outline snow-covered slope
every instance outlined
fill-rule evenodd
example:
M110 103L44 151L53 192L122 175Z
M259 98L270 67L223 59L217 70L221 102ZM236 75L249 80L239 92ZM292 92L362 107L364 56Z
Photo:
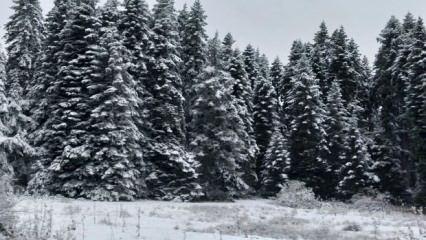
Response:
M252 200L238 201L234 203L187 203L147 201L114 203L64 199L60 198L47 199L23 198L15 208L21 222L20 227L25 228L28 239L101 240L197 240L288 239L417 239L426 239L426 220L425 216L383 209L375 212L360 211L347 207L326 205L320 208L310 210L281 207L271 200ZM50 236L42 238L45 233Z

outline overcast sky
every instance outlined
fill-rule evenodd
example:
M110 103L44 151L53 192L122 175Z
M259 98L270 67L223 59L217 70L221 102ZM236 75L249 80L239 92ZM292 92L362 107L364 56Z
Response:
M401 18L409 11L416 15L426 19L426 0L201 0L208 16L208 32L211 36L217 29L223 35L228 32L232 33L237 41L238 46L243 47L249 43L258 47L271 58L279 56L286 61L291 44L296 39L310 42L322 19L328 24L330 31L342 25L346 28L348 35L353 37L360 46L362 53L373 59L378 47L376 40L379 33L391 15ZM11 13L12 0L1 0L0 7L0 24L5 25ZM40 0L45 13L52 7L53 0ZM194 0L176 0L176 5L179 10L185 2L191 4ZM156 0L147 0L151 7ZM0 33L4 33L3 28Z

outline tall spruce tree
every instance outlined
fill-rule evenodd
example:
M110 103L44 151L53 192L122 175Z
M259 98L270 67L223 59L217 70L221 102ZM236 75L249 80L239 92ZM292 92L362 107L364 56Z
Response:
M235 41L231 33L227 33L224 38L222 42L222 60L226 66L230 65L231 60L235 54L234 53L234 47Z
M243 180L253 188L257 184L256 165L256 158L257 148L255 134L253 112L254 111L253 104L253 98L254 94L247 74L244 67L244 59L237 49L228 61L230 61L226 67L226 55L223 63L226 69L234 80L234 84L232 91L235 106L239 116L243 122L242 128L237 130L238 134L245 145L246 157L245 161L239 162L240 169L239 170L243 176ZM224 45L225 49L228 46Z
M3 185L2 187L10 187L9 184L20 185L25 185L28 177L28 169L31 165L26 162L34 155L34 150L27 142L21 132L14 130L17 128L15 124L19 124L22 112L16 111L16 104L14 100L9 98L6 93L4 84L7 78L6 68L7 62L5 54L0 50L0 145L2 150L0 152L0 180L4 181L7 176L8 180L7 185Z
M343 199L349 199L354 195L361 192L364 189L369 186L374 177L370 173L372 161L365 142L361 132L358 126L359 121L357 116L359 111L357 101L349 103L349 116L345 150L342 154L343 163L339 171L339 183L337 187L339 197Z
M149 144L147 148L145 157L148 165L149 176L147 178L147 184L150 191L151 197L170 200L178 197L184 200L190 200L198 195L197 191L196 176L195 170L196 164L191 157L185 150L185 121L183 105L183 87L181 79L178 73L178 65L180 60L178 56L178 40L179 42L177 19L173 0L158 0L153 10L153 47L149 53L152 60L148 63L149 76L146 87L151 97L145 100L148 111L149 130L148 131Z
M40 70L37 75L37 81L31 93L32 99L37 99L38 103L33 105L31 109L35 126L29 137L33 145L39 149L37 159L33 165L35 175L31 180L28 190L32 191L42 187L47 167L54 155L59 155L61 150L61 145L57 140L63 141L64 137L57 131L46 131L48 122L52 119L50 113L54 112L58 107L58 97L60 93L59 89L61 81L57 77L59 73L59 54L64 50L65 42L61 41L61 33L64 28L70 12L72 2L69 0L56 0L52 9L47 15L45 24L46 28L46 34L43 43L44 53L42 57Z
M57 65L59 71L55 78L54 84L57 89L58 94L54 96L56 98L48 118L42 129L50 138L43 138L40 145L45 149L44 157L47 160L42 162L47 171L36 177L35 181L40 181L41 189L46 189L53 194L60 194L70 197L96 198L97 186L101 178L92 168L93 146L87 143L91 136L91 112L94 106L95 98L101 87L98 83L102 81L102 60L101 62L102 50L99 45L98 29L100 25L96 15L95 0L80 0L73 8L69 14L65 27L60 33L59 38L60 45L65 47L57 54L58 58Z
M262 164L260 176L260 192L262 196L270 197L274 196L279 193L288 179L289 169L290 171L291 162L290 155L288 147L288 143L285 136L287 135L283 133L283 128L277 127L271 137L271 139Z
M42 54L42 44L44 36L44 28L42 11L38 0L14 0L12 8L13 13L5 26L6 34L5 33L7 56L6 69L5 90L7 95L11 101L9 104L9 111L14 112L17 122L9 128L24 139L28 139L28 131L33 128L34 124L30 117L30 107L35 100L30 96L36 83L36 76L39 69L40 61ZM19 183L25 186L28 182L32 160L29 156L23 157L19 155L15 155L11 161L13 166L20 169L17 176Z
M193 99L190 106L191 121L189 126L190 132L190 148L194 152L196 161L200 162L199 173L199 180L203 189L205 200L228 200L245 194L250 188L242 179L240 163L247 161L247 151L246 146L241 137L236 126L242 126L243 122L238 113L232 91L234 84L234 79L226 72L208 66L197 79L197 84L193 85L197 97Z
M243 53L245 69L248 75L248 78L250 82L252 90L253 89L254 89L257 83L260 79L261 74L260 76L257 54L255 48L251 45L249 44L246 48Z
M327 175L328 162L324 157L328 150L325 139L325 131L323 127L324 118L325 113L323 104L321 100L318 82L314 77L309 59L306 53L300 57L294 69L294 74L291 80L292 87L287 99L288 103L285 112L295 117L288 124L289 134L289 144L290 154L292 161L290 172L290 178L300 180L305 182L307 186L313 188L314 192L320 197L326 196L327 192L322 188L328 180Z
M406 192L405 173L402 167L401 158L402 151L399 146L396 132L400 129L396 116L397 111L392 99L396 93L394 81L392 81L392 72L391 68L397 58L400 47L399 40L402 33L402 29L401 24L397 18L391 17L386 26L382 31L378 40L381 45L374 64L375 70L374 83L372 91L374 105L378 110L378 115L380 122L379 126L375 130L375 135L374 137L375 143L372 149L372 156L375 163L375 172L380 180L378 186L381 191L388 192L396 199L405 198Z
M410 84L409 75L410 70L407 61L413 42L413 30L415 26L415 19L410 13L405 16L402 25L401 34L396 41L398 48L397 56L389 70L392 78L389 84L392 84L391 88L391 96L385 100L387 101L391 101L392 109L391 109L393 117L392 118L394 129L393 133L396 137L394 143L400 150L400 155L401 167L405 174L404 179L404 183L407 188L415 188L415 168L414 160L412 157L410 146L413 146L410 142L410 131L413 127L411 122L410 122L406 104Z
M277 93L277 99L280 100L281 100L279 96L279 90L281 87L283 81L284 75L284 66L278 56L277 58L275 58L271 65L270 73L270 77L272 84L275 89Z
M327 142L329 151L327 156L328 164L328 172L330 179L325 185L329 188L327 198L333 198L337 197L336 192L339 181L339 172L341 168L345 163L345 155L347 147L347 131L349 114L344 104L342 95L340 85L337 81L332 82L327 94L327 101L325 102L327 109L327 116L324 123L324 127L327 134Z
M359 79L354 75L356 75L356 71L353 66L351 59L352 56L349 47L349 40L343 27L341 27L333 32L331 39L331 55L329 73L329 78L328 82L329 84L334 81L338 81L341 85L342 93L345 105L347 105L355 99L357 90L358 82Z
M148 52L152 47L151 37L152 33L150 28L151 20L151 14L148 8L148 6L145 0L124 0L124 9L120 15L121 16L118 22L118 28L123 38L123 43L129 53L129 58L130 66L128 70L137 84L135 87L139 97L142 99L151 97L146 90L147 86L148 71L146 66L149 60ZM142 113L140 118L136 118L134 119L138 127L142 131L144 131L150 127L146 125L147 121L145 113L147 111L147 107L142 102L138 107L138 112ZM148 145L145 141L143 144Z
M331 87L329 81L328 73L330 65L330 39L327 27L325 23L326 22L322 22L320 26L320 30L315 34L313 46L312 51L312 64L313 64L312 68L315 75L319 82L319 84L323 101L326 101L329 88Z
M180 44L182 49L181 53L182 63L182 69L181 74L184 87L184 96L187 101L194 97L191 91L194 80L201 72L205 66L206 60L206 48L207 36L205 26L207 25L205 12L199 0L196 0L192 6L189 12L185 23L180 24L182 27L181 40Z
M278 96L281 101L281 116L283 123L287 128L294 117L294 115L287 113L286 110L291 103L291 90L294 86L293 87L294 82L292 80L296 74L297 68L298 63L303 55L305 54L306 50L305 46L299 39L293 42L291 49L287 65L284 68L284 76L281 84L278 91Z
M207 45L207 60L210 64L211 65L218 68L223 69L222 52L222 46L221 41L219 37L219 33L217 32L216 32L213 38L209 39Z
M259 177L261 175L262 169L266 160L266 156L268 148L271 144L272 136L276 130L279 121L278 116L278 103L276 95L276 91L271 82L265 79L261 80L256 87L254 99L254 127L255 133L256 143L259 149L257 154L256 161L256 173Z
M7 82L5 83L7 94L17 100L20 105L24 108L24 111L28 111L28 94L35 82L35 76L39 60L42 50L42 43L44 36L44 28L42 11L38 0L13 0L14 4L12 8L14 12L6 26L6 39L8 58L6 67L7 75Z
M424 207L426 203L426 120L426 86L425 88L426 77L425 73L426 67L425 61L426 57L426 32L423 20L419 17L413 30L413 43L408 56L407 63L409 66L409 85L407 99L407 105L409 113L409 121L413 124L413 128L410 134L413 143L412 152L414 158L417 166L418 181L416 195L416 203Z

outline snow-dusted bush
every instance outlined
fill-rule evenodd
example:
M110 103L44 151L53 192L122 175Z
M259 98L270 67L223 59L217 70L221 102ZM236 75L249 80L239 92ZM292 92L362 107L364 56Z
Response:
M350 202L352 203L351 206L355 209L369 211L369 212L374 211L382 211L393 207L389 201L389 196L388 196L384 194L373 194L375 195L367 194L358 194L353 196Z
M283 188L279 194L277 198L279 205L287 207L296 208L301 208L310 209L317 208L321 207L321 203L315 196L314 192L309 188L305 186L305 183L298 181L289 181Z

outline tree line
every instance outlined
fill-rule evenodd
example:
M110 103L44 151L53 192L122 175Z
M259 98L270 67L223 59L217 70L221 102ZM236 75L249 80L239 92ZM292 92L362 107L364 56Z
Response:
M401 21L393 16L379 35L380 48L372 69L353 38L348 37L343 27L330 33L323 21L312 42L294 41L286 65L278 57L270 64L268 58L251 44L239 51L232 35L208 37L205 30L207 18L200 1L176 11L173 0L158 0L152 9L142 0L109 0L100 8L95 0L55 0L53 8L44 19L38 0L14 0L14 12L6 26L6 54L0 56L1 141L3 148L0 165L3 173L14 176L14 183L30 193L60 194L67 197L114 201L146 198L166 200L229 200L257 195L265 197L275 196L290 179L303 181L319 198L347 200L356 194L375 189L385 193L396 203L425 204L426 200L426 71L425 26L422 19L409 14Z

